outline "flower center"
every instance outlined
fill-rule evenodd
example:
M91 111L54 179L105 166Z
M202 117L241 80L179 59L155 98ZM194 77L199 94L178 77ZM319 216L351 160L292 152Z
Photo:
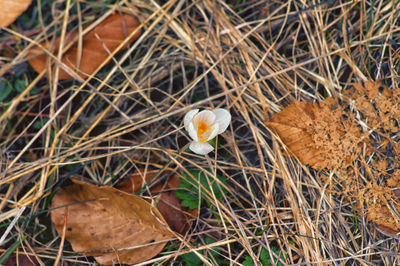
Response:
M204 123L203 121L199 121L198 126L198 136L200 136L204 134L209 128L208 124Z

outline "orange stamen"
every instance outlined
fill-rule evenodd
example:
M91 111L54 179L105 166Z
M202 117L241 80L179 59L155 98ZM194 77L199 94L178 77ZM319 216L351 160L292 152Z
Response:
M208 124L205 123L201 121L199 121L198 126L198 136L200 136L204 134L209 128Z

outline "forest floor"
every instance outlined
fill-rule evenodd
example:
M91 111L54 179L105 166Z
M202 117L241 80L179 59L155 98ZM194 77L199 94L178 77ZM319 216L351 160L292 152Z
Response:
M40 0L32 2L27 10L11 25L0 30L0 264L83 265L96 263L114 264L253 265L400 265L400 246L397 235L400 230L398 190L400 186L399 139L400 96L398 75L400 56L400 1L324 1L204 0L60 1ZM218 108L227 109L232 117L228 129L209 141L214 150L206 155L198 155L188 148L192 139L184 125L184 117L191 109L214 110ZM97 204L116 191L110 187L118 188L125 200L111 200L101 208ZM134 212L124 203L137 204L149 209Z

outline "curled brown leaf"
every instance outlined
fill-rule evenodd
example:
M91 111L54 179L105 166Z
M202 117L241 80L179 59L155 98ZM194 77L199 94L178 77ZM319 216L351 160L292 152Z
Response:
M139 27L139 22L136 17L126 14L114 14L103 21L83 37L82 50L79 54L78 43L74 44L70 49L63 54L61 61L78 75L83 78L91 75L126 38ZM39 73L45 69L47 65L47 56L40 48L36 47L31 50L28 54L28 61L35 71ZM53 43L47 42L40 44L52 51L57 51L60 44L60 39L58 36ZM78 33L76 30L66 35L65 41L66 45L72 41L76 42ZM63 69L60 69L59 76L59 80L65 80L74 78ZM130 39L128 44L137 39L141 32L137 31Z
M92 256L101 264L107 264L120 263L131 264L143 262L155 256L163 249L167 242L173 235L159 211L144 199L107 186L99 187L73 179L74 184L64 189L60 189L53 198L51 208L54 209L51 213L52 220L59 235L61 235L64 225L65 208L67 208L66 232L65 237L71 244L74 251Z
M29 6L31 2L31 0L1 0L0 3L0 26L6 27L7 26L15 21L15 19L19 17Z
M320 170L326 168L334 169L345 166L350 164L355 155L360 151L359 144L361 140L359 128L353 123L347 119L343 118L344 112L337 102L335 98L328 98L320 103L295 102L291 104L278 113L272 116L265 124L274 130L292 153L303 163Z
M280 112L273 115L265 124L276 132L291 154L295 155L301 162L319 170L326 169L335 171L336 175L329 178L321 173L321 180L329 185L328 190L349 202L355 203L355 207L359 214L366 217L377 226L378 230L391 234L400 232L400 199L399 195L400 179L400 146L399 142L400 132L399 122L400 112L400 89L390 90L380 82L368 81L355 84L352 88L343 92L343 101L340 105L338 99L328 98L319 103L294 102Z
M198 216L198 209L192 210L182 206L181 201L176 195L175 190L179 187L180 179L174 175L164 182L152 187L150 190L151 193L158 196L157 206L160 212L172 230L183 235L189 230L193 219ZM158 170L151 170L139 169L130 175L129 178L123 180L116 188L129 193L136 193L148 182L154 177ZM156 179L151 181L157 181Z

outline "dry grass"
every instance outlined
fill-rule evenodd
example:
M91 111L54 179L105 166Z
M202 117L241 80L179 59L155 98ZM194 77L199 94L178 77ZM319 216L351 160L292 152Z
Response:
M66 242L61 256L57 258L61 242L49 223L47 209L52 195L64 181L73 176L98 184L112 185L138 168L146 167L160 169L166 174L172 170L182 176L190 167L208 169L228 179L228 191L222 200L212 199L214 208L203 207L186 239L196 242L172 241L169 249L149 262L158 263L183 262L179 256L190 250L197 250L207 264L219 264L206 250L218 246L219 259L231 264L242 263L247 255L257 261L262 247L269 251L272 261L287 264L399 265L399 243L397 239L378 234L367 220L356 216L351 205L328 193L314 170L285 155L279 140L264 124L265 119L295 100L318 101L330 95L339 95L354 82L370 79L381 79L391 88L398 88L400 4L396 1L357 2L339 1L218 1L209 0L193 1L178 0L162 1L122 1L110 5L103 1L82 2L79 9L75 1L69 5L43 0L37 35L28 35L33 30L25 28L20 21L16 28L10 27L0 38L19 52L14 57L3 56L0 72L7 79L27 64L24 55L32 43L38 42L80 22L99 21L106 15L116 10L135 14L141 19L143 34L132 46L117 56L113 62L91 79L71 82L58 82L43 72L38 77L29 69L21 76L28 83L23 91L15 95L7 110L1 105L0 124L1 165L0 180L0 218L4 239L3 252L19 241L18 253L33 255L43 263L52 264L57 260L66 264L88 264L90 259L73 253L71 248ZM227 107L232 115L232 124L219 139L220 144L216 153L205 159L186 150L186 145L190 140L183 128L182 120L185 113L192 108L210 108ZM213 244L205 244L206 236L215 239ZM25 37L14 42L13 33ZM271 249L283 251L280 259Z

